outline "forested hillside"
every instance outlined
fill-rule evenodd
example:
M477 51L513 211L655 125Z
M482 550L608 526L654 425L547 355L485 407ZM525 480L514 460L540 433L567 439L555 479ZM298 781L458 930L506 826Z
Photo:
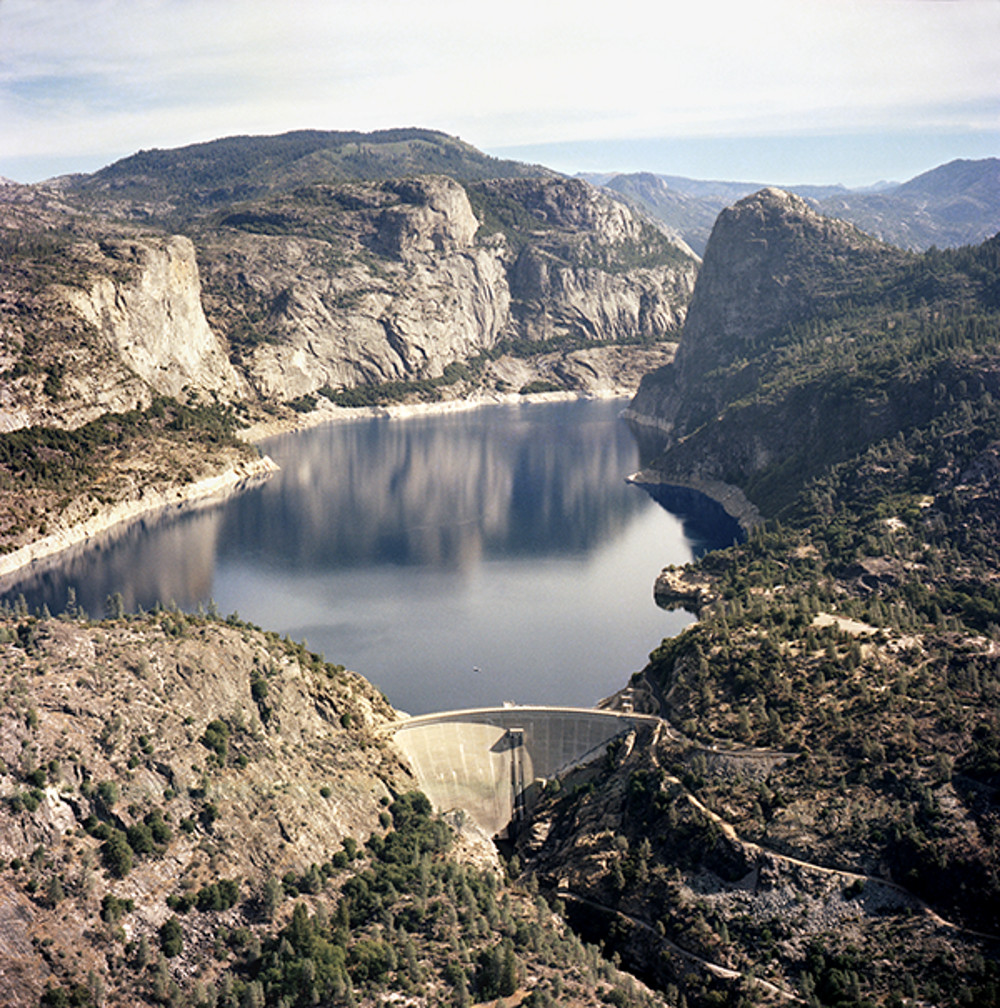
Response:
M656 588L663 604L698 604L699 622L657 648L631 683L631 701L666 718L674 730L616 753L602 770L549 795L523 851L529 865L582 909L599 905L608 945L644 975L702 1005L795 997L814 1005L882 1004L993 1005L1000 999L998 851L1000 847L1000 386L1000 242L910 257L819 218L800 201L771 191L739 203L715 228L675 364L644 382L631 410L648 424L659 424L667 446L646 475L670 482L727 481L742 491L762 515L746 542L662 575Z

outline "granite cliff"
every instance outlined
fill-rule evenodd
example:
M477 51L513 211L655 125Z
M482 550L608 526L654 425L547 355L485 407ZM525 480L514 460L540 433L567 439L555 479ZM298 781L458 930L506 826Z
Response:
M90 218L50 195L21 185L0 189L0 208L5 256L0 264L1 315L0 322L0 406L0 430L45 424L75 428L105 413L147 407L156 396L234 399L247 389L229 361L226 346L208 324L202 309L199 275L193 244L185 237L139 232Z
M771 348L773 333L822 312L854 286L869 283L891 263L898 264L906 258L845 223L820 216L803 199L777 189L764 189L721 212L715 224L689 311L682 342L673 363L645 380L630 407L630 415L638 422L657 427L673 441L680 441L762 380L760 358Z
M545 350L564 344L662 342L677 334L697 265L658 230L584 184L562 179L501 180L463 185L442 175L414 179L317 185L223 217L217 227L195 233L204 266L209 317L234 345L244 374L261 396L288 400L327 387L333 390L387 382L438 379L448 366L496 353L511 341Z
M445 176L411 180L319 186L223 217L218 227L197 236L205 271L208 315L235 348L235 358L258 395L286 401L327 386L337 388L440 376L446 364L464 360L494 346L508 317L509 297L499 249L475 243L478 225L463 187Z
M524 359L542 352L584 355L601 344L632 346L668 342L680 329L698 261L662 230L588 185L523 165L496 161L442 135L417 130L369 135L307 133L265 138L237 138L175 151L142 153L94 174L37 186L5 186L0 194L4 246L0 389L5 430L41 424L73 428L106 412L148 407L156 396L276 404L315 394L380 385L448 381L504 356ZM604 387L608 377L546 364L533 375L554 387ZM484 378L488 387L509 388L503 373L525 370L504 363ZM612 359L602 351L594 369L606 372Z
M798 479L898 428L915 408L914 401L899 393L902 385L920 386L929 377L901 367L879 371L880 386L867 385L858 363L874 339L873 327L900 325L892 313L909 305L907 287L925 267L918 257L883 244L846 223L821 216L799 197L772 188L743 199L720 215L713 231L674 362L644 378L626 414L635 423L660 432L664 451L646 478L712 488L713 497L724 492L722 484L736 485L759 508L785 501L797 481L788 478L792 466ZM936 294L959 314L968 310L961 280L939 280ZM832 320L848 329L844 340L834 338ZM856 324L850 314L868 311L870 317Z

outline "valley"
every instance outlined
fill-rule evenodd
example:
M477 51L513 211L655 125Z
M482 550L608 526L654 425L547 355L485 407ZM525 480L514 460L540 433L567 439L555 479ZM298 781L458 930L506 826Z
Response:
M385 730L400 716L368 681L266 627L162 604L149 613L35 612L7 604L0 620L0 894L1 998L13 1005L516 1004L989 1006L1000 1002L1000 694L1000 483L1000 238L963 232L954 200L988 200L992 164L947 166L883 194L732 192L698 258L668 228L581 180L492 158L432 130L360 135L301 133L143 152L92 175L0 189L2 244L0 359L2 541L7 557L95 516L228 471L263 476L262 461L239 431L297 425L344 410L561 391L620 392L642 376L626 414L644 443L640 483L711 491L744 524L745 540L663 572L655 588L660 605L695 609L697 622L661 642L603 706L657 718L622 732L594 759L535 787L532 809L510 842L499 849L457 809L437 818ZM950 214L955 248L919 248ZM880 231L892 199L920 213Z

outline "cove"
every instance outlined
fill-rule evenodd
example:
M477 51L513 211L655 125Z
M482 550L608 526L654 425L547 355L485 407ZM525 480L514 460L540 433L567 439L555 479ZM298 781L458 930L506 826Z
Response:
M507 702L588 706L621 687L663 637L674 635L692 619L687 613L661 611L652 600L653 581L664 564L681 563L734 539L734 525L689 501L673 512L624 478L640 464L636 444L620 413L622 400L514 404L399 420L366 418L270 439L262 447L282 469L264 484L202 510L136 522L4 587L7 601L22 593L30 607L63 611L71 587L81 608L100 617L108 594L121 591L128 610L173 604L192 611L213 601L218 609L308 643L309 648L359 672L384 691L395 707L413 713Z

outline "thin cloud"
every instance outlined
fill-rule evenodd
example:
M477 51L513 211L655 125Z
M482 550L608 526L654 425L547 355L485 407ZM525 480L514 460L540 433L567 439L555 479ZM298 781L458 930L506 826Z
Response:
M481 146L672 136L685 137L917 127L931 115L936 128L978 128L998 106L1000 7L994 0L764 0L754 3L708 0L698 4L543 0L297 0L281 5L251 0L0 0L0 117L7 160L117 156L141 147L168 146L231 133L274 132L303 127L369 129L398 125L424 125L460 134Z

